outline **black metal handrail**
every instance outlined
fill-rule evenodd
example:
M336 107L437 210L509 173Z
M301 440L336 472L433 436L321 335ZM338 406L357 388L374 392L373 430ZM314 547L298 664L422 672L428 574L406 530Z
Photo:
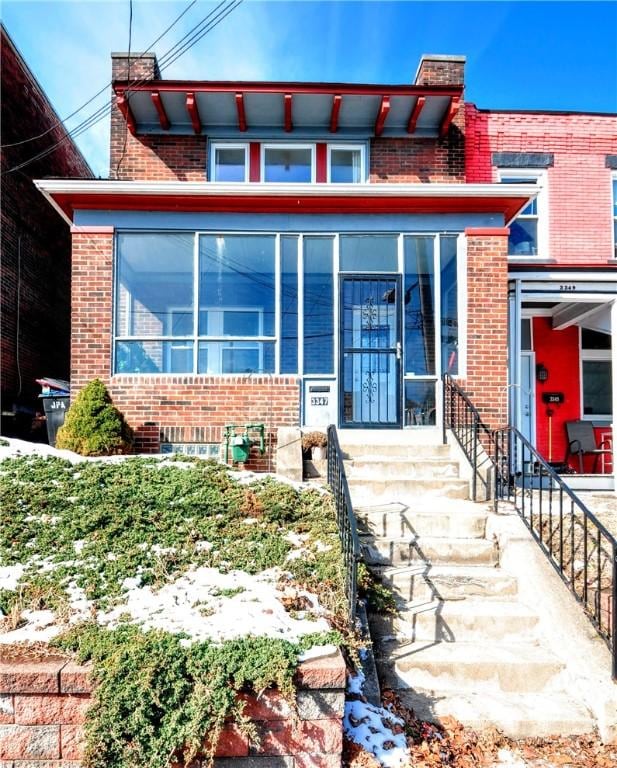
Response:
M334 496L338 528L341 540L345 572L345 588L348 601L351 622L355 622L357 595L357 578L358 564L360 557L360 545L357 531L357 527L344 466L343 457L338 438L337 431L335 425L330 425L327 430L327 480Z
M471 494L473 501L478 501L478 485L482 488L484 501L488 501L491 496L491 477L494 475L491 456L493 444L493 434L487 425L483 422L479 412L467 395L448 373L443 374L443 402L444 406L443 431L443 444L447 442L446 429L451 430L472 467Z
M496 473L495 510L503 499L511 502L561 578L581 605L599 634L607 644L612 654L612 677L617 680L617 541L522 434L511 426L494 431Z

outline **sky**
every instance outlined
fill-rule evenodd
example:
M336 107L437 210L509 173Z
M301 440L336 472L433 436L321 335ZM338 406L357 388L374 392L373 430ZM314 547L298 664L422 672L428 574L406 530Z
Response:
M251 79L381 83L412 83L422 53L462 54L467 57L465 98L481 108L563 110L617 112L617 1L562 2L431 1L427 2L374 0L368 1L243 0L220 24L164 71L163 77L175 79ZM129 0L2 0L1 15L3 23L57 111L63 119L110 82L110 52L129 50ZM146 49L190 3L161 0L133 0L131 51ZM108 175L109 118L100 121L76 140L96 175ZM154 48L159 59L219 3L198 0ZM108 90L66 124L71 128L109 100Z

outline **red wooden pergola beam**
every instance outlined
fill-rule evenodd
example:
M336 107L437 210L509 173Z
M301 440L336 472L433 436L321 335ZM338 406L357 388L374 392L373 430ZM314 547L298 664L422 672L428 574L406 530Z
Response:
M124 95L117 96L117 105L125 120L130 133L134 135L136 134L136 122L129 104L128 97Z
M235 98L237 110L238 120L238 127L241 132L245 132L247 130L246 111L245 113L244 95L241 91L235 94Z
M188 92L186 96L186 107L191 120L192 126L195 134L200 134L202 130L202 125L194 92Z
M390 110L390 96L382 96L382 97L377 117L374 131L376 136L380 136L383 131L387 115Z
M458 111L460 104L460 98L456 96L450 98L450 101L448 109L441 124L439 133L440 137L444 137L446 135L451 124Z
M329 129L331 133L335 133L338 129L338 125L339 115L342 103L342 94L335 94L333 98L331 114L330 123Z
M292 98L293 98L291 93L286 93L284 96L284 128L285 132L291 132L293 127L292 120Z
M416 101L411 111L407 126L407 132L412 135L415 131L418 119L426 102L426 96L419 96Z
M170 127L170 122L166 112L159 92L154 90L151 94L152 100L158 115L160 124L162 129L167 131Z

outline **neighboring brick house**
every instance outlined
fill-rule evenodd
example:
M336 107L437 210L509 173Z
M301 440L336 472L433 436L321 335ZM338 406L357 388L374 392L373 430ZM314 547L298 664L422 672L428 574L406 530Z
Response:
M441 424L442 408L440 378L446 371L460 380L491 427L506 422L517 347L510 320L514 307L508 275L521 266L520 259L508 259L508 223L523 211L516 230L530 231L528 206L536 206L537 178L525 170L519 182L504 184L494 170L506 152L519 172L525 139L493 146L491 115L464 104L464 57L423 56L413 85L161 81L154 55L112 56L114 90L109 181L40 182L38 186L73 228L73 338L71 379L74 393L95 375L102 378L136 430L140 449L156 450L164 444L215 444L221 440L223 424L263 421L269 426L337 424L340 428L414 428ZM606 273L611 253L601 254ZM603 272L603 286L615 284ZM612 226L609 210L604 227Z
M69 375L70 328L70 233L68 228L41 198L31 179L50 176L92 178L90 168L73 142L68 136L46 96L3 26L0 26L2 103L1 108L1 198L1 259L0 270L1 386L2 434L29 436L33 416L38 409L36 377L47 376L67 379ZM59 146L51 153L13 172L8 172L58 142ZM39 140L20 143L29 138L43 134Z
M610 344L616 333L615 304L617 294L617 115L562 112L523 112L480 110L469 103L466 107L466 176L468 182L535 182L541 189L536 199L511 226L509 246L509 279L511 300L510 383L514 385L511 400L511 419L550 461L563 461L568 444L565 422L579 420L592 421L598 441L611 438L611 426L615 410L616 353ZM610 456L600 457L596 471L609 473L614 469ZM584 470L593 470L594 459L590 456L585 459ZM579 471L578 458L570 457L570 465Z

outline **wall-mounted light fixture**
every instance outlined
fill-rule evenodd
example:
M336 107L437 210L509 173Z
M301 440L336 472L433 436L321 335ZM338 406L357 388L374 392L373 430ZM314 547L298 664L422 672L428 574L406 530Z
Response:
M536 367L536 377L538 381L543 383L547 381L549 377L549 373L546 367L540 362Z

